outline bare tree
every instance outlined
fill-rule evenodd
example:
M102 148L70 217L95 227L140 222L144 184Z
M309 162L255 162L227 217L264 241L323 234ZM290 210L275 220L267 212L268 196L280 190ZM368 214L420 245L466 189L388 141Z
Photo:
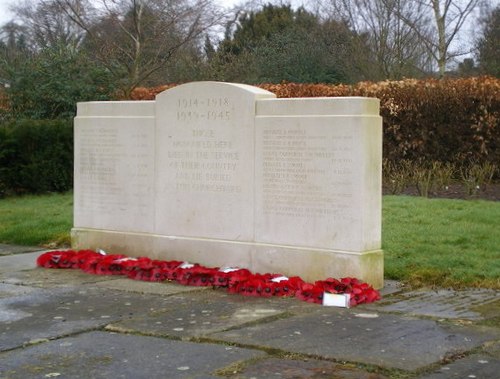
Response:
M11 8L25 29L28 38L35 49L38 48L52 47L57 45L72 46L78 46L84 37L84 33L70 18L66 16L58 3L54 0L40 0L36 2L26 1Z
M94 5L84 0L54 0L68 17L86 33L85 45L95 54L96 58L112 72L116 77L121 79L121 87L126 97L131 91L168 63L180 48L201 39L208 28L219 23L223 15L211 0L101 0Z
M352 27L370 33L374 52L385 76L390 77L397 77L402 68L406 65L425 67L429 65L429 58L437 65L440 77L445 75L447 64L455 58L470 53L470 49L456 47L460 33L472 13L484 0L323 0L323 4L327 4L331 14L335 14L348 20Z
M425 70L428 65L428 55L420 41L420 34L424 34L429 19L422 4L416 1L402 0L325 0L320 12L334 18L346 20L350 26L360 35L367 35L372 50L366 53L372 54L377 62L381 76L385 78L399 79L404 76L414 76ZM413 21L413 25L418 26L418 32L402 20L402 16Z
M21 62L30 58L32 54L32 49L27 40L27 28L12 21L10 21L2 26L0 29L0 81L1 79L0 85L7 80L9 67L15 67Z
M477 57L479 61L481 72L484 74L493 75L500 78L500 48L499 50L500 42L500 3L498 6L487 13L487 8L483 14L481 36L476 40L477 52Z
M476 7L481 4L482 0L414 0L418 3L428 8L428 12L433 15L433 33L423 32L420 24L416 23L412 18L399 13L399 17L418 34L420 39L437 64L440 77L445 77L447 63L457 57L470 53L471 50L459 48L452 50L452 44L457 41L459 34L468 18Z

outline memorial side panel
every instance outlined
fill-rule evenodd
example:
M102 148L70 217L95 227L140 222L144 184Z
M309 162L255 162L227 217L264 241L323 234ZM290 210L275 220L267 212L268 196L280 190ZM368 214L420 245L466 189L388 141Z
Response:
M254 156L254 126L255 96L265 95L262 90L256 89L257 94L237 86L223 83L192 83L166 91L157 97L156 130L157 139L156 144L157 156L156 233L166 235L206 238L229 239L237 241L252 241L254 232L253 226L254 198L253 186Z
M258 117L256 123L256 242L350 251L364 251L366 245L364 227L367 216L364 209L367 195L365 185L364 159L368 159L361 136L366 125L359 121L362 117L339 116L325 117Z
M154 118L118 117L76 117L75 122L75 154L74 171L75 175L74 200L74 227L135 232L152 232L154 219Z

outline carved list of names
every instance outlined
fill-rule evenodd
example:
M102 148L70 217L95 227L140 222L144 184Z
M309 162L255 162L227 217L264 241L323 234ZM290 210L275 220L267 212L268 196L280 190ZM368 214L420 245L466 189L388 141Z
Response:
M117 126L112 126L87 125L82 123L78 129L77 169L77 176L79 192L75 201L78 212L95 216L99 215L101 220L109 218L115 220L128 216L148 218L152 216L149 200L152 194L153 164L152 137L140 126L129 128L129 134L121 132Z
M352 178L353 152L353 135L338 133L322 133L321 128L300 128L274 127L264 129L261 136L262 152L262 203L264 215L272 215L304 218L305 217L340 219L346 217L347 211L354 190Z

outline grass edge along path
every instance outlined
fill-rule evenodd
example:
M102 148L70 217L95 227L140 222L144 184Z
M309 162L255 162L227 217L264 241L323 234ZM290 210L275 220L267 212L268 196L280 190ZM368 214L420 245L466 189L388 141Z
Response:
M467 287L500 288L500 202L473 200L430 199L410 196L383 196L383 247L385 255L385 278L404 281L414 286L431 286L460 288ZM0 243L51 247L69 244L72 223L73 193L15 197L0 199Z

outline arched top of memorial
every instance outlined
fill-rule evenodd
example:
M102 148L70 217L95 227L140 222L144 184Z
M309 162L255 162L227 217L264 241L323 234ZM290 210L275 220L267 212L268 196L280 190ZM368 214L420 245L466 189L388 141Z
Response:
M242 96L249 95L256 99L265 98L275 98L276 95L266 90L249 85L243 84L222 82L210 81L204 81L200 82L192 82L174 87L166 90L160 93L155 97L157 101L165 97L182 93L188 96L200 96L200 94L206 95L207 97L212 95L215 91L219 93L226 91L231 95L235 95L237 94Z

